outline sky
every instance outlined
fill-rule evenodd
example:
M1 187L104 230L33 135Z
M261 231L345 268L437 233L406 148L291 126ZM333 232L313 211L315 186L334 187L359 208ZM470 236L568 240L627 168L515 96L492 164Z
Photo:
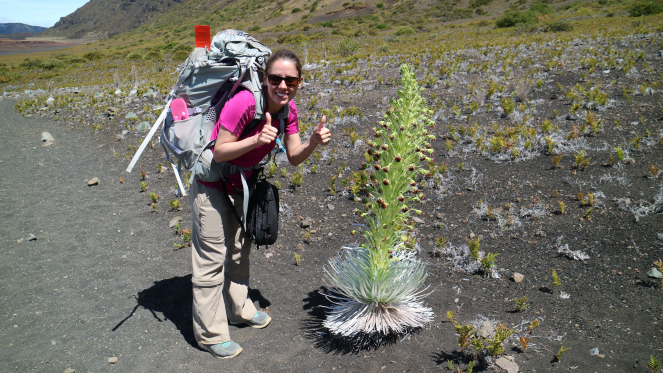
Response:
M0 23L21 23L33 26L51 27L62 18L72 13L90 0L0 0Z

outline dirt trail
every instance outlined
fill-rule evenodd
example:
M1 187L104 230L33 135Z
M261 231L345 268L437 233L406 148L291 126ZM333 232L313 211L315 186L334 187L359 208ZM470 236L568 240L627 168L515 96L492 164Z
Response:
M292 264L290 258L267 259L264 250L252 253L252 297L259 307L269 307L274 320L268 328L261 330L231 327L232 338L243 346L244 352L236 359L220 361L192 346L190 271L190 250L171 251L175 240L167 226L170 219L177 215L183 216L185 225L189 220L188 200L183 199L184 211L153 213L139 192L138 175L124 173L125 159L113 155L108 145L87 131L76 130L43 118L23 118L13 111L14 101L3 99L0 103L0 137L5 140L0 152L0 208L2 260L0 264L0 307L3 311L0 335L0 371L33 372L61 372L72 367L76 372L124 371L148 372L242 370L247 371L329 371L333 366L345 371L364 370L376 371L387 364L404 371L408 363L414 367L423 355L412 354L414 348L425 354L426 366L437 349L432 343L437 333L413 336L411 341L389 346L365 359L362 355L328 354L305 336L307 322L321 300L315 292L321 284L321 266L335 250L326 250L315 263L307 262L305 270ZM56 140L53 146L41 147L41 131L49 131ZM100 185L88 186L85 179L100 178ZM116 364L108 363L110 356L119 358ZM29 234L34 234L37 239L29 242ZM120 175L127 181L119 183Z

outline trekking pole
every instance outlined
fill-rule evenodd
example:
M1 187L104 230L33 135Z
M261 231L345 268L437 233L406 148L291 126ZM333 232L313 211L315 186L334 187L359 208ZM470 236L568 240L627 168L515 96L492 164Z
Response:
M165 106L165 108L152 127L135 154L126 170L129 174L130 173L144 150L149 142L152 138L157 130L159 126L164 120L168 112L172 99L169 99Z

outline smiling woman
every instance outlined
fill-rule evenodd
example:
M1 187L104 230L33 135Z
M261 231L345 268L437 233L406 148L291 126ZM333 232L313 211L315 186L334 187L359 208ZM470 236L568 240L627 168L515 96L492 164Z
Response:
M196 181L191 184L191 200L193 215L192 257L193 267L193 321L195 338L202 348L219 358L232 358L242 351L241 347L230 339L228 324L246 324L254 328L265 328L272 319L265 311L258 311L248 296L250 240L240 223L229 210L234 209L239 217L243 215L243 194L236 192L243 189L243 180L239 174L231 174L223 179L215 182ZM302 144L299 135L299 117L296 106L293 101L302 82L302 66L296 55L288 50L280 50L273 53L267 60L263 74L263 93L266 104L265 116L255 128L244 133L244 128L252 122L256 111L256 98L250 90L240 90L224 105L210 139L216 141L213 151L214 162L226 162L242 168L255 166L274 149L279 131L272 123L272 118L283 118L284 139L285 149L289 162L295 166L305 161L317 146L327 144L331 136L329 129L323 127L327 118L323 116L312 137ZM245 178L251 177L252 171L245 171Z

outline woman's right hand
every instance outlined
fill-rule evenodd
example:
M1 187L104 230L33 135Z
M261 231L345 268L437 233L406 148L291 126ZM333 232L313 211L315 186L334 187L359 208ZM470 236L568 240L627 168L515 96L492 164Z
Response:
M260 146L269 144L276 140L278 133L278 129L271 125L271 115L268 113L266 113L266 123L263 127L260 133L257 134L257 138L256 140L257 146Z

